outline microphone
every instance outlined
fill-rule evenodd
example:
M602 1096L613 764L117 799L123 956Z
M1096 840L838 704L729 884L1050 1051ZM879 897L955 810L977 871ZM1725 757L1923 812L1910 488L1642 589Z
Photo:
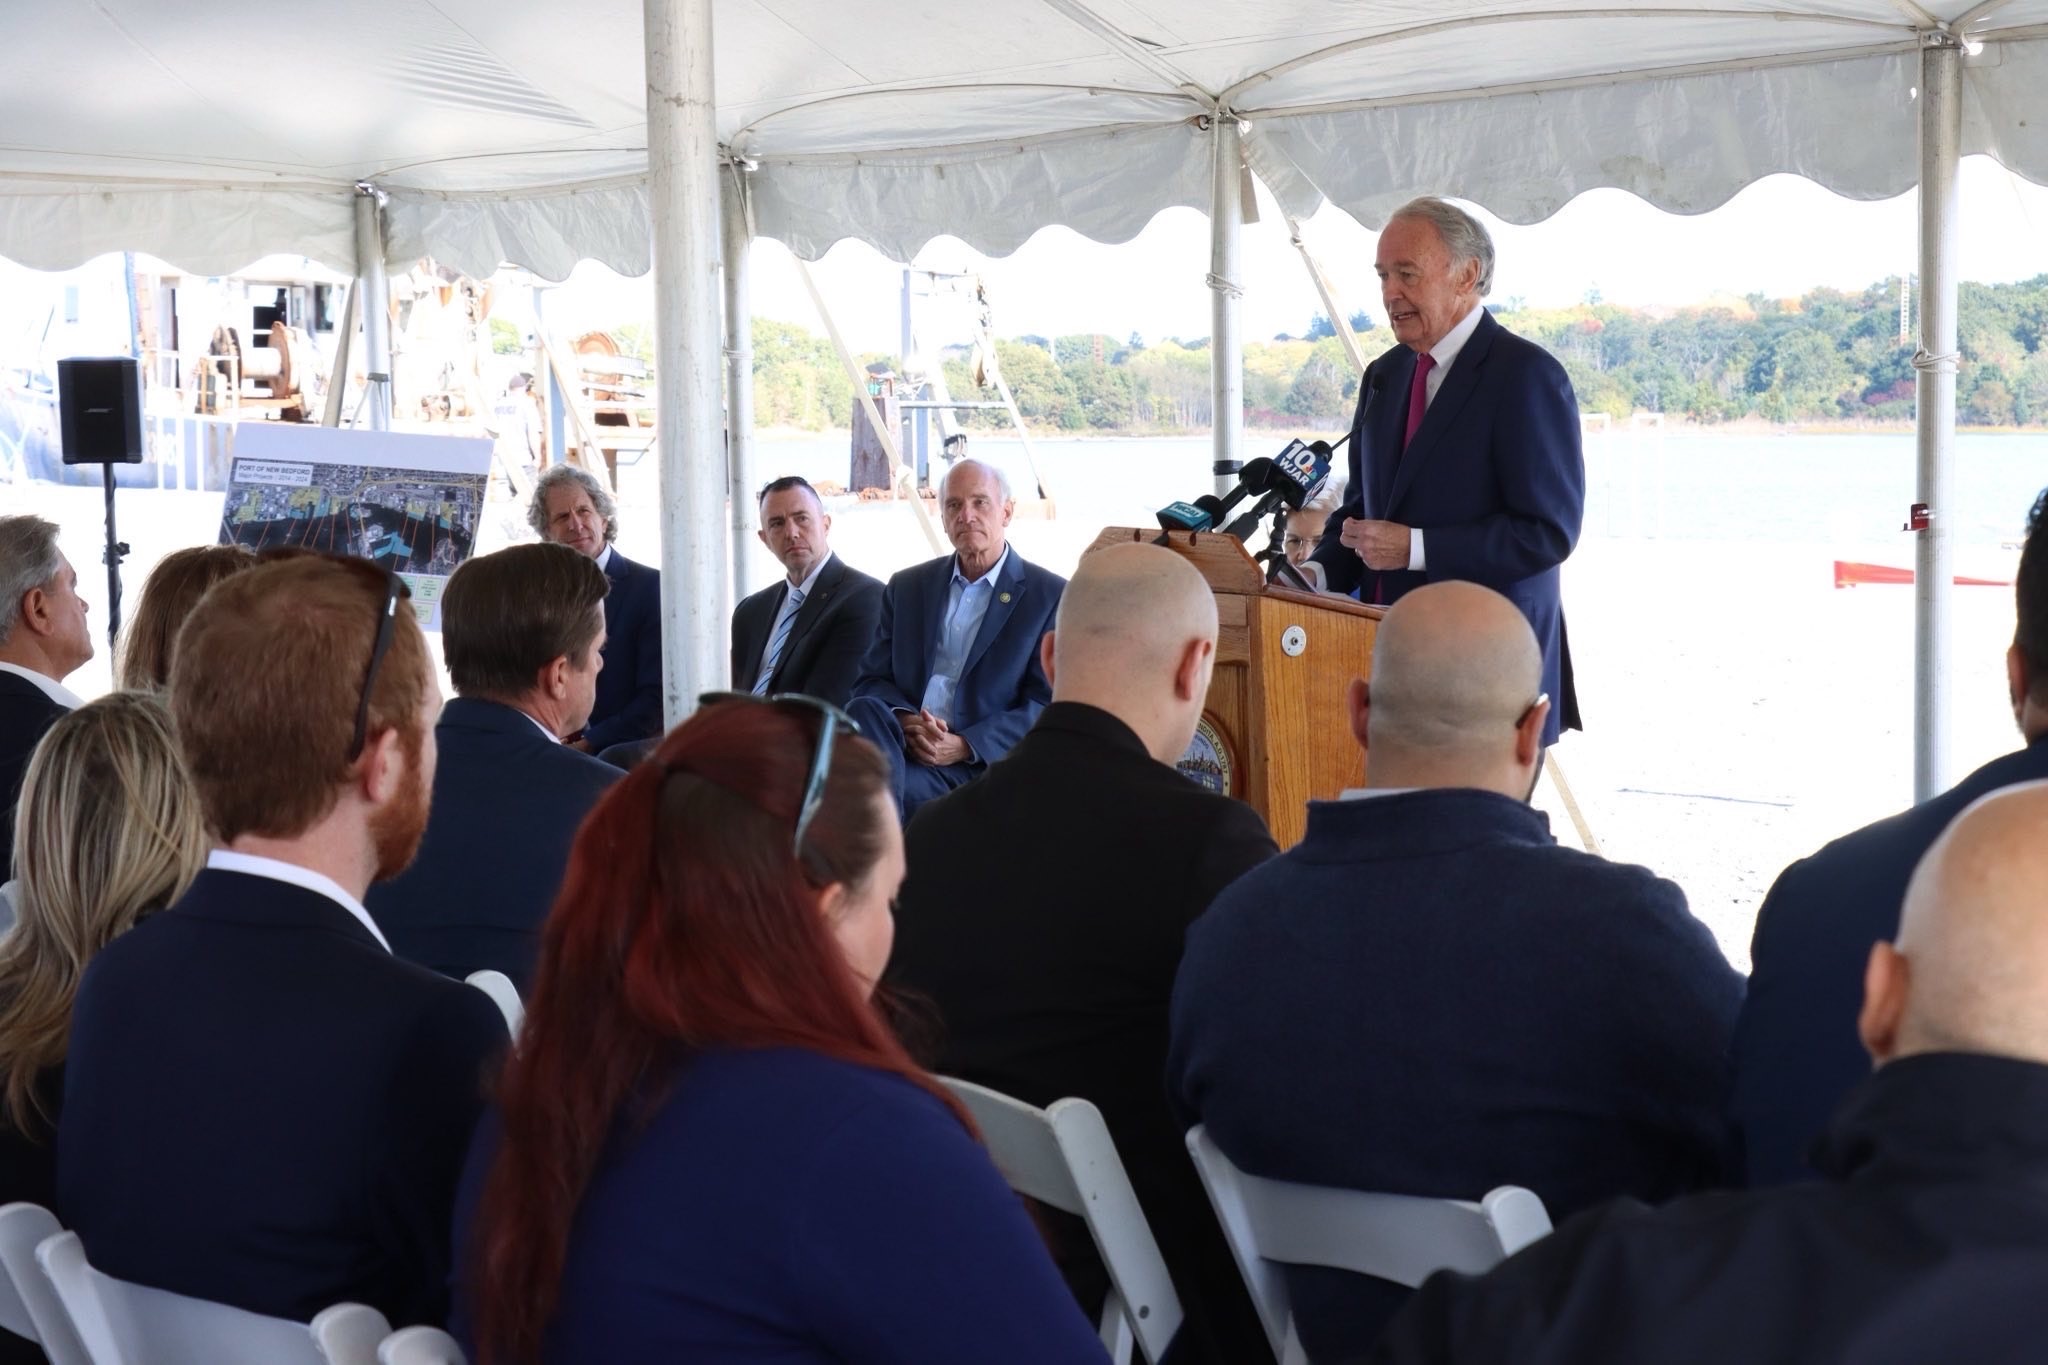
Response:
M1259 457L1245 463L1241 471L1239 484L1225 498L1219 499L1212 495L1204 495L1191 502L1176 502L1158 512L1157 517L1163 530L1211 531L1240 503L1253 492L1264 490L1275 462L1269 457Z
M1251 510L1224 528L1224 533L1242 540L1255 533L1261 520L1278 509L1301 510L1324 486L1330 477L1332 446L1320 440L1305 443L1297 439L1290 442L1280 455L1266 462L1258 477L1258 490L1265 494ZM1246 466L1247 482L1251 482L1252 466L1261 462L1255 461Z

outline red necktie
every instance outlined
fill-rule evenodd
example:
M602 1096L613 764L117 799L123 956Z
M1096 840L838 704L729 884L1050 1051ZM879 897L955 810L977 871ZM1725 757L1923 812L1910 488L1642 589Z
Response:
M1426 352L1419 357L1411 382L1403 445L1404 452L1412 442L1425 414L1428 399L1427 380L1436 365L1435 356Z

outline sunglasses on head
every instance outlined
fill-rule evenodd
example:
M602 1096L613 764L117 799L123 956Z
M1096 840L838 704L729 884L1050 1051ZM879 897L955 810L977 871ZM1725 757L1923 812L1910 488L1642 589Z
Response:
M861 735L859 723L838 707L817 697L795 693L761 695L735 691L720 691L701 694L698 699L700 708L730 702L778 705L817 713L821 718L817 743L812 760L805 792L794 831L793 848L797 857L801 859L805 835L822 802L837 735L842 728L852 735Z
M395 629L395 619L398 602L410 598L410 589L401 576L391 570L382 570L387 580L385 595L379 613L377 630L365 677L347 759L352 764L360 757L367 741L371 699L380 666L391 645Z

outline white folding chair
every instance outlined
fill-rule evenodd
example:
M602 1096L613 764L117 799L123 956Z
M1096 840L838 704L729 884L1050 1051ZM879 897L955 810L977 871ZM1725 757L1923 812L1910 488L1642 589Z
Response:
M1324 1266L1378 1278L1413 1288L1440 1268L1478 1274L1551 1232L1551 1222L1538 1196L1513 1185L1497 1188L1475 1203L1297 1184L1248 1175L1231 1163L1199 1125L1187 1134L1187 1145L1281 1365L1308 1365L1296 1335L1283 1270L1286 1265Z
M400 1331L386 1338L377 1350L377 1365L468 1365L465 1355L453 1337L439 1329L426 1326L415 1326Z
M40 1243L36 1253L93 1365L355 1365L376 1365L378 1344L391 1333L389 1323L379 1311L359 1304L339 1304L325 1310L309 1324L250 1313L230 1306L120 1281L90 1267L76 1233L61 1232Z
M983 1087L953 1078L941 1078L972 1114L996 1166L1014 1191L1084 1220L1112 1282L1100 1323L1102 1340L1116 1365L1129 1365L1134 1338L1145 1359L1157 1365L1184 1316L1164 1262L1098 1109L1083 1098L1061 1099L1044 1111Z
M0 1328L40 1345L52 1365L90 1365L90 1360L50 1282L36 1260L36 1246L62 1230L53 1214L32 1203L12 1203L0 1208L0 1264L6 1272L0 1279Z
M498 1006L506 1021L508 1032L515 1041L523 1021L524 1006L516 986L506 974L496 970L483 970L471 974L465 979L468 984L484 992Z

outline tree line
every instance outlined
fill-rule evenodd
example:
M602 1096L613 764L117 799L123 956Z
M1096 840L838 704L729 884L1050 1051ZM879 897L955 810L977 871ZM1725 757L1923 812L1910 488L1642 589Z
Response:
M1533 310L1512 299L1492 305L1501 324L1547 348L1565 366L1584 410L1624 418L1640 410L1707 425L1749 418L1785 423L1898 423L1912 420L1914 405L1913 339L1901 340L1901 281L1895 277L1855 293L1821 288L1794 299L1720 297L1694 307L1648 310L1606 304L1594 296L1571 308ZM1208 341L1081 335L997 339L996 358L1026 420L1036 429L1077 433L1168 434L1206 429L1212 421ZM2048 425L2048 274L2021 283L1961 286L1959 420L1978 427ZM1355 403L1359 379L1327 318L1318 316L1303 332L1245 346L1245 418L1257 427L1342 429ZM828 341L796 325L756 318L753 337L756 422L761 426L824 430L849 426L854 390ZM958 400L994 399L974 381L972 356L958 348L943 357L948 390ZM1361 313L1350 319L1369 360L1395 344L1386 326ZM987 430L1008 426L1008 414L994 410L962 413L964 425ZM866 355L862 362L889 363L888 356Z

